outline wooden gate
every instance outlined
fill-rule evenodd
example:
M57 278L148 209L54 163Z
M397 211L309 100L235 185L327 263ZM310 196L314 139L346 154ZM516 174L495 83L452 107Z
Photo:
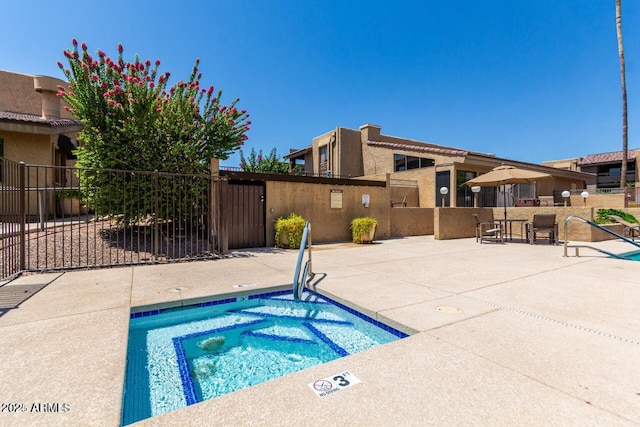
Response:
M239 248L260 247L264 247L266 243L265 236L265 213L264 209L265 203L265 190L264 183L234 183L230 182L228 186L227 197L227 219L228 245L229 249Z

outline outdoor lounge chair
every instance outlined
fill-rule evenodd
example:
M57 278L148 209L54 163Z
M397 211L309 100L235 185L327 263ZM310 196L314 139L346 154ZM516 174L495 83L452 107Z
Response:
M478 214L472 214L476 221L476 242L480 241L481 245L484 241L490 241L502 243L504 242L504 232L501 224L497 222L493 221L493 219L486 221L481 222L479 219Z
M556 214L534 214L532 222L526 224L527 239L530 244L533 244L538 233L547 233L550 244L551 243L558 244L558 225L556 222Z
M620 216L610 215L610 219L614 221L623 225L623 236L627 236L632 239L635 239L636 236L640 236L640 223L631 223L622 219Z

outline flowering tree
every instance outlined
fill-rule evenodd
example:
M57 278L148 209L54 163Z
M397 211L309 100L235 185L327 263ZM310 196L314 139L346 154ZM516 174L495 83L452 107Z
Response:
M124 60L122 44L118 46L118 56L115 60L99 49L96 57L92 56L83 42L80 48L74 38L72 48L64 52L69 68L58 62L68 81L68 87L60 86L58 95L67 103L72 114L85 125L78 138L82 143L76 152L78 168L159 171L188 174L207 173L211 157L225 159L243 144L250 124L247 112L236 108L238 99L224 106L220 100L223 91L214 92L214 87L200 88L201 74L198 69L200 60L196 61L189 79L168 86L169 72L159 73L160 61L141 61L137 55L131 63ZM106 213L114 204L111 199L127 189L127 182L100 181L97 174L84 178L86 195L99 213ZM138 208L130 207L131 215L127 215L130 220L149 214L152 206L146 205ZM187 196L179 200L190 200Z
M285 174L289 173L289 166L287 162L279 160L276 148L273 148L268 156L263 156L262 151L260 149L257 155L254 148L252 148L248 158L245 158L241 149L240 152L240 168L245 172L275 173L276 174Z

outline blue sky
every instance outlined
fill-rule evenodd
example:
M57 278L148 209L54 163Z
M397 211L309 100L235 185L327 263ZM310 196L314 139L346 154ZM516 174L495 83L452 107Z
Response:
M87 43L91 52L101 49L115 56L118 43L124 44L126 58L161 59L161 69L172 73L171 83L188 76L196 58L201 58L202 84L222 89L224 103L240 97L239 107L249 111L252 123L244 149L246 155L252 147L268 152L275 146L280 156L310 144L312 138L338 126L356 129L365 122L382 126L382 133L466 149L533 163L621 149L621 97L614 0L428 0L382 1L317 0L153 1L139 0L100 2L1 1L0 69L64 78L57 65L74 37ZM629 107L629 148L639 148L640 80L640 1L623 0L623 22ZM240 157L236 154L222 164L236 167Z

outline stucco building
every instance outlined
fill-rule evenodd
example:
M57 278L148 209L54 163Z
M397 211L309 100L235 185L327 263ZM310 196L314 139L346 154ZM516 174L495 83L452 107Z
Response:
M595 186L595 174L587 173L501 158L494 155L382 134L380 125L365 124L357 130L340 127L313 138L311 146L292 151L285 157L294 165L310 173L336 177L364 177L371 179L389 179L391 184L397 187L415 188L414 192L405 190L411 205L425 207L441 206L464 207L474 206L474 196L469 187L462 184L468 180L503 164L547 173L553 177L533 184L523 184L507 187L507 206L522 198L535 198L543 200L545 204L562 203L560 193L564 190L577 190ZM505 198L498 193L503 189L483 188L479 196L479 206L501 206ZM440 192L441 187L446 187L449 193L443 196ZM396 191L396 199L402 196L402 191Z
M622 151L591 154L581 157L543 162L543 165L564 169L573 170L595 174L596 176L596 187L599 189L610 189L619 188L621 180ZM635 187L640 187L640 164L636 161L640 156L640 149L632 149L627 151L627 170L626 183Z
M0 70L0 156L12 161L43 165L64 166L69 158L73 158L71 151L76 147L75 136L82 128L82 124L64 109L64 104L57 95L57 86L66 84L63 80L51 77L29 75Z
M62 169L56 169L55 166L68 166L73 164L75 157L72 152L77 146L75 138L83 125L64 109L64 104L57 95L58 87L66 82L53 77L29 75L0 70L0 185L7 191L17 186L18 176L9 162L22 162L29 164L52 166L37 173L32 169L26 178L28 189L28 215L36 215L38 206L44 203L48 206L47 210L53 209L53 193L47 190L53 187L64 187L76 178ZM0 200L2 214L16 209L6 200Z

